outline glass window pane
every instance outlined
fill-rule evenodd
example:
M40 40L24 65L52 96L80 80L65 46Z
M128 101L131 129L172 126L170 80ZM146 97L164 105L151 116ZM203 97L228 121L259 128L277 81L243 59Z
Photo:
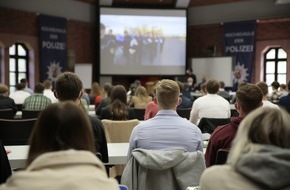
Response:
M24 78L28 78L26 77L26 73L18 73L18 79L20 80Z
M265 81L270 87L271 85L271 84L274 80L275 82L275 75L273 74L267 74L266 77L266 81Z
M15 86L10 86L9 90L10 88L10 95L13 91L14 93L16 89Z
M10 58L9 61L9 71L16 71L16 62L14 61L17 61L13 58Z
M9 49L9 55L15 55L15 45L12 45Z
M283 58L287 58L287 53L281 48L279 49L278 50L278 57L279 59Z
M275 73L275 62L273 61L267 61L266 64L266 73Z
M266 59L274 59L275 57L275 49L271 49L266 55Z
M18 59L18 71L21 72L26 72L26 60L24 59Z
M18 45L18 55L23 56L25 56L27 54L25 49L24 49L22 45Z
M9 77L10 85L16 85L16 74L12 72L12 73L9 74Z
M286 79L286 74L278 74L277 79L277 81L281 84L287 84Z
M278 64L277 70L278 68L277 73L286 73L287 67L287 62L285 61L279 61Z

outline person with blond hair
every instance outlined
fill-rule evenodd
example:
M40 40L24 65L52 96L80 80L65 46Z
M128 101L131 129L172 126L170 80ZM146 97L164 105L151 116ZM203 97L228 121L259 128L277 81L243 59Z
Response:
M218 165L207 168L201 176L200 185L200 190L243 190L247 189L256 190L277 190L290 189L290 138L290 127L289 123L290 119L290 115L285 110L279 109L272 109L268 107L262 107L250 113L241 123L229 154L226 165Z
M153 98L149 96L145 87L141 86L139 86L139 88L138 86L134 95L133 95L129 103L129 106L132 107L139 109L145 109L146 106L148 102L150 102L152 99Z
M132 131L129 143L128 158L131 158L131 153L134 149L139 148L151 150L159 150L170 149L176 147L180 147L185 149L190 152L198 151L203 151L203 146L202 133L198 127L187 120L179 116L176 111L177 107L181 102L180 94L180 90L178 85L175 81L167 79L163 79L158 84L156 88L156 95L154 98L154 102L159 105L159 110L156 116L137 125Z
M0 190L21 190L29 190L36 189L47 190L51 189L58 190L62 190L67 188L71 190L89 189L112 190L118 190L118 185L116 180L108 178L105 168L101 161L97 158L94 143L93 133L90 121L83 110L72 101L67 101L56 104L52 104L43 110L33 129L29 143L30 146L27 161L27 166L25 170L14 173L12 177L7 180L6 184L0 186Z

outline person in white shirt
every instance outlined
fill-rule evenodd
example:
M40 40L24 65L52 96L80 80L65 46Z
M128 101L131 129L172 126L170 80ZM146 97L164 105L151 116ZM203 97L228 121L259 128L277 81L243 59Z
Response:
M21 83L17 83L19 84L16 84L16 90L17 91L10 93L9 97L13 99L16 105L17 104L23 104L25 99L31 95L32 94L27 93L29 92L24 91L25 87L25 85Z
M217 94L219 90L219 82L216 80L211 80L207 81L206 86L206 88L207 94L199 98L194 101L190 115L190 121L195 124L198 124L198 121L202 118L229 118L231 113L230 110L230 105L228 101L222 97Z
M57 103L58 101L54 95L53 91L52 90L52 85L50 80L45 80L43 83L43 84L45 88L43 94L44 96L48 97L51 101L53 103Z
M263 98L262 103L263 101L263 107L268 107L272 108L279 109L279 106L269 101L267 97L268 97L268 85L264 82L259 82L255 84L262 90L263 94Z

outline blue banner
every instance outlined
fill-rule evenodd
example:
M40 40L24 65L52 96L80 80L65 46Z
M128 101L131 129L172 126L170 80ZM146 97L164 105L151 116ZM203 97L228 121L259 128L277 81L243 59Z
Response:
M54 81L59 74L67 70L67 42L66 37L67 29L67 23L66 19L62 18L48 16L40 15L39 18L40 43L40 81L48 79Z
M253 61L255 45L255 37L256 21L242 21L244 22L224 23L224 56L233 56L235 61L234 69L233 74L233 90L236 91L239 83L244 82L251 82L252 80L253 65Z

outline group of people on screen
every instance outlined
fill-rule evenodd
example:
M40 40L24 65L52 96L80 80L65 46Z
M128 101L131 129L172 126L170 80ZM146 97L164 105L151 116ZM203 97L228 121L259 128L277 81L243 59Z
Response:
M148 94L145 87L138 81L127 91L123 85L114 85L106 84L106 90L102 90L100 85L92 84L101 89L84 96L83 83L75 73L66 72L59 75L55 81L54 95L58 103L50 103L43 107L31 135L29 143L30 147L28 155L26 168L22 171L15 172L0 186L0 190L5 189L118 189L118 182L108 176L104 164L109 162L107 143L101 119L122 120L135 119L133 108L145 109L144 121L134 127L129 140L129 148L127 156L128 163L122 176L121 183L127 185L131 190L140 189L152 189L154 184L158 184L159 189L184 189L188 187L198 187L203 190L218 189L290 189L290 127L289 123L290 91L290 80L287 85L288 93L284 90L278 91L277 82L272 82L273 92L268 95L268 86L264 81L256 84L246 83L241 83L238 88L233 99L229 100L219 93L225 89L220 82L214 79L207 80L204 86L205 94L192 100L190 97L181 97L186 94L182 82L166 79L155 82L152 94ZM228 124L216 128L211 135L206 148L203 135L198 125L199 120L205 117L212 118L230 118ZM182 118L177 113L178 106L189 100L191 110L189 119ZM222 165L216 165L217 153L222 149L229 152L226 164ZM0 110L4 105L2 100L8 98L8 89L6 85L0 84ZM88 114L82 106L91 102L95 107L97 117ZM27 97L38 96L40 92L40 85L36 84L34 94ZM235 117L231 117L231 103L239 114Z

